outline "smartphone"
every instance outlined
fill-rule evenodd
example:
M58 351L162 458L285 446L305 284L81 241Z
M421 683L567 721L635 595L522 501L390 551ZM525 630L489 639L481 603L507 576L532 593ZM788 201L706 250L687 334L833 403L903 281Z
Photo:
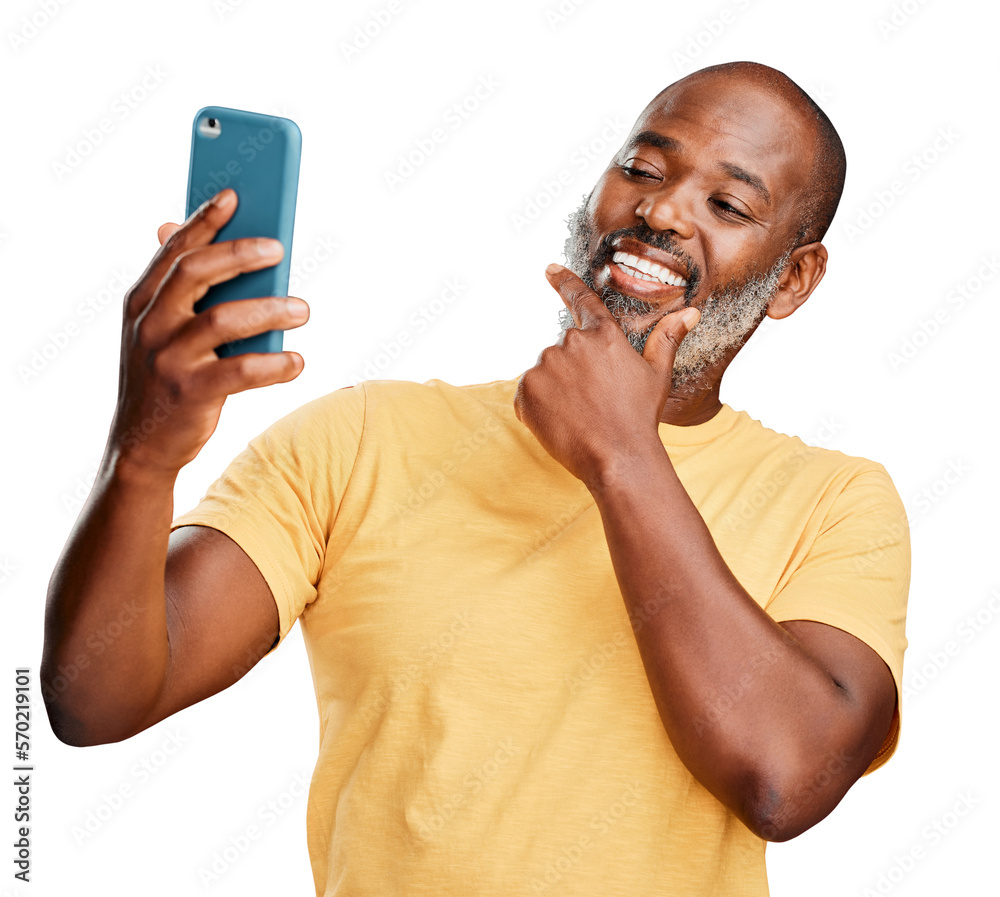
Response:
M241 273L231 280L212 286L193 308L198 312L222 302L251 298L287 295L301 149L301 132L291 119L218 106L207 106L197 111L193 121L186 210L187 218L203 203L222 189L233 188L237 195L237 210L212 241L217 242L246 237L267 237L280 240L284 247L284 257L277 265L251 272ZM273 330L221 345L215 349L219 357L255 352L282 352L283 330Z

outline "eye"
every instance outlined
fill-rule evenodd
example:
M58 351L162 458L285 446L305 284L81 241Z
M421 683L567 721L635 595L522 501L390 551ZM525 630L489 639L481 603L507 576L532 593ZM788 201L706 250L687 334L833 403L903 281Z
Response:
M720 214L742 219L748 219L749 217L724 200L716 198L710 198L709 202L715 206L719 210Z
M653 173L626 163L617 166L628 178L639 179L657 179L657 175Z

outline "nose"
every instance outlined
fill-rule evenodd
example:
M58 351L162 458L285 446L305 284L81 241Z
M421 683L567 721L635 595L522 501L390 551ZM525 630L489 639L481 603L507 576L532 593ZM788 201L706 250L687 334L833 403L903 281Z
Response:
M690 238L693 234L694 223L689 204L684 198L677 184L660 183L644 195L637 205L635 212L638 217L644 220L651 229L658 232L672 232L682 239Z

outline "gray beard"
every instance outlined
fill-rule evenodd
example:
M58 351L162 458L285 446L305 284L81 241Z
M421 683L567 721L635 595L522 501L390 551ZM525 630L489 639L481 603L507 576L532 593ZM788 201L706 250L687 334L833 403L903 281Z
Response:
M701 317L695 328L685 336L677 351L673 365L672 388L673 392L694 392L705 371L732 349L741 345L763 318L769 303L777 291L780 277L792 253L790 247L767 272L751 274L740 282L735 278L726 286L712 292L700 307ZM656 311L656 306L605 287L599 295L622 329L634 349L641 355L649 335L659 321L644 328L636 328L635 321L638 316ZM589 194L568 220L569 234L564 247L566 265L596 292L589 250L591 231L586 212ZM562 331L574 328L575 324L567 308L559 311L559 323Z

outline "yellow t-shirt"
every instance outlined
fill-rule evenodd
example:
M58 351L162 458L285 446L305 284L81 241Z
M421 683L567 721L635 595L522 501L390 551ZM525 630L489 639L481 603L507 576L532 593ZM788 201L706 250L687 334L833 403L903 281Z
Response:
M203 524L224 531L244 549L268 582L279 611L281 640L300 619L320 713L320 745L307 808L308 843L318 896L561 895L615 897L766 895L765 844L693 778L674 752L657 712L614 573L599 513L586 487L551 458L513 413L515 379L470 386L373 380L314 400L272 425L233 461L196 508L172 525ZM659 433L680 478L739 582L777 621L804 619L829 623L860 637L886 661L900 694L910 550L905 511L884 467L770 431L744 413L725 406L711 421L690 428L661 424ZM889 758L898 737L898 715L872 770Z

